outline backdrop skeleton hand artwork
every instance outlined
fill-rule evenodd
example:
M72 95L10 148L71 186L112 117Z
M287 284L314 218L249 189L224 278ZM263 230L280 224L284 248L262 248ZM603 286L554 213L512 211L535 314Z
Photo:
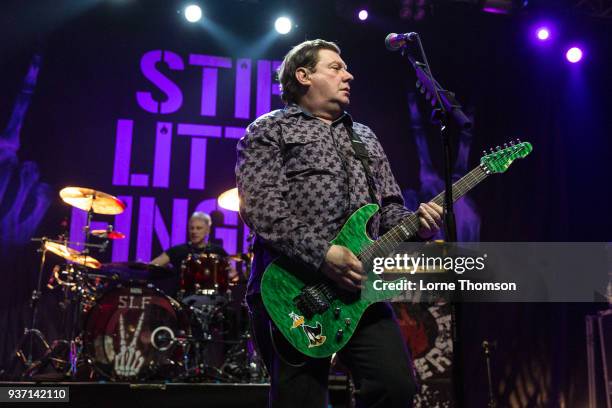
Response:
M418 190L407 189L402 192L407 208L416 209L421 202L427 202L433 197L444 190L444 182L442 176L437 173L433 166L427 142L427 137L423 128L423 121L417 103L417 99L415 93L409 93L408 98L412 128L416 144L420 167L419 178L422 189ZM456 215L457 237L459 241L473 242L480 240L480 219L474 201L467 195L455 202L454 208ZM455 166L453 170L452 179L454 183L467 173L467 163L472 139L472 135L466 131L459 133L459 144ZM432 238L440 238L444 235L442 229Z
M0 237L5 241L16 243L23 243L30 239L49 207L52 192L50 186L39 181L39 176L38 166L33 162L20 162L17 155L20 145L20 130L35 87L42 57L37 53L33 59L25 78L23 87L18 96L7 126L0 136L0 200L3 204L0 208Z

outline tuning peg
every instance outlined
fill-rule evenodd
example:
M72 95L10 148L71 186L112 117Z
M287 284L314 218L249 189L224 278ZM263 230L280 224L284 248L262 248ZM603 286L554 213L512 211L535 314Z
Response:
M498 146L496 146L496 150L499 151L501 150L501 148L498 144Z
M517 138L516 141L517 143L521 143L520 138Z
M504 143L504 149L508 148L508 144L506 143Z
M487 155L487 151L485 150L483 150L482 153L483 155Z
M511 147L512 145L513 147L515 143L512 139L510 142Z

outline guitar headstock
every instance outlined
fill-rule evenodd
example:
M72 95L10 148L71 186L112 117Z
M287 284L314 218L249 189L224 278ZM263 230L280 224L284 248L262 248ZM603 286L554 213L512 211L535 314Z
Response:
M489 173L504 173L516 159L523 158L530 154L533 149L532 145L528 142L521 142L517 139L516 141L512 141L508 144L504 144L504 147L497 146L495 150L492 147L489 152L483 150L483 156L480 162L482 167Z

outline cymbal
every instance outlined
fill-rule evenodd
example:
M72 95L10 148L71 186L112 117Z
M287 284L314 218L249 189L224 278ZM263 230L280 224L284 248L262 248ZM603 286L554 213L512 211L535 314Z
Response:
M223 208L232 211L239 211L239 197L237 188L233 188L226 191L221 194L218 198L218 205Z
M77 187L66 187L60 191L60 196L64 202L77 208L87 211L92 210L95 214L116 215L121 213L125 210L126 206L121 200L116 197L106 193L89 188Z
M92 229L91 234L99 238L116 240L119 239L124 239L126 235L122 233L117 231L110 231L106 229L99 229L97 230L93 230Z
M228 256L229 259L238 262L251 262L253 257L253 253L236 253L238 254L233 254Z
M67 247L67 246L59 243L53 242L45 242L44 246L45 250L47 250L67 260L75 263L81 265L94 269L100 268L101 264L98 260L88 255L85 255L75 249Z

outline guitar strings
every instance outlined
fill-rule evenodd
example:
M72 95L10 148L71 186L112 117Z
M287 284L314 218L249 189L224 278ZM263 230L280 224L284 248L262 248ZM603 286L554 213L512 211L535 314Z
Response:
M358 258L363 261L368 260L374 255L381 252L388 253L393 250L392 245L407 238L418 230L418 216L413 215L409 216L378 240L373 243L358 254ZM458 200L470 190L489 176L480 164L469 172L454 185L452 187L454 201ZM506 148L498 159L507 159L514 154L518 150L515 148ZM444 197L445 191L443 191L430 201L439 201ZM408 235L403 230L406 226L407 223ZM394 241L388 243L392 238Z

